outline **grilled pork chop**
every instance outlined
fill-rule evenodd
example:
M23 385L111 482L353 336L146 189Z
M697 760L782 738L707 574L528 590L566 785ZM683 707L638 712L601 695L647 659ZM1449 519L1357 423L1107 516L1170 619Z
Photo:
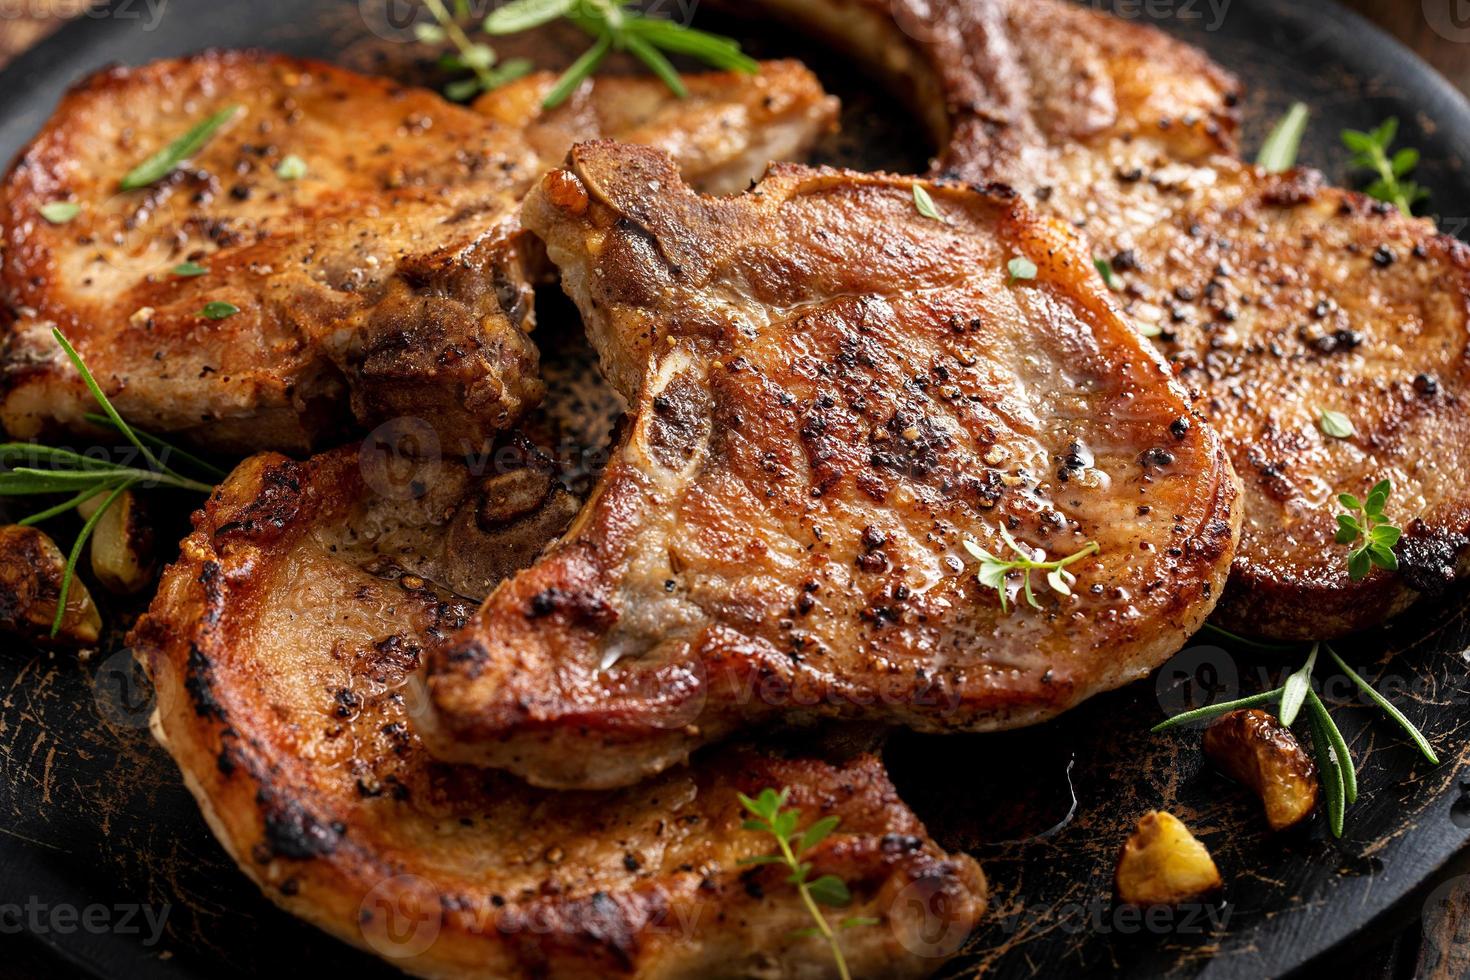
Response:
M365 948L418 975L489 978L829 976L834 961L821 941L792 935L812 924L781 868L745 868L738 860L767 852L770 841L743 829L736 793L787 786L806 823L831 814L842 823L811 855L814 875L837 874L855 897L845 915L873 915L881 924L843 931L841 945L855 977L918 977L933 971L973 926L985 905L985 880L971 858L944 854L899 799L877 759L867 754L839 763L752 746L721 749L683 771L616 793L549 793L506 776L433 762L416 736L405 678L473 610L473 603L441 586L484 571L459 567L466 555L539 548L561 507L543 474L517 470L477 485L459 465L423 463L409 472L345 449L297 463L269 454L246 461L211 498L133 638L159 691L154 731L173 755L218 839L272 900L349 943ZM421 497L399 492L415 483L428 488Z
M176 433L219 450L304 449L352 429L407 415L427 420L445 449L473 451L539 399L525 243L515 216L523 191L580 136L610 133L657 141L680 154L693 179L724 190L758 174L770 156L798 153L832 122L836 107L807 71L794 63L771 63L762 75L717 74L690 79L691 101L679 102L655 79L617 79L600 95L589 83L565 109L540 116L526 110L548 83L541 75L485 97L482 114L449 104L433 93L315 63L260 53L212 52L189 58L101 72L72 91L16 164L3 191L4 297L16 317L4 340L0 419L13 435L30 439L53 427L76 428L93 402L50 334L58 325L79 349L125 418L156 432ZM130 168L199 122L233 105L242 110L182 167L147 188L122 192L118 182ZM50 223L40 211L61 201L81 207L70 221ZM305 162L305 176L287 180L277 171L289 156ZM204 311L212 302L239 309L216 320ZM196 276L175 271L187 261L208 271ZM636 108L611 112L609 101Z
M1253 634L1292 639L1328 638L1376 624L1470 571L1470 416L1464 402L1470 383L1470 249L1431 226L1357 194L1325 186L1311 170L1273 176L1237 159L1237 81L1193 48L1148 28L1056 0L761 0L753 6L776 11L851 48L919 99L943 148L936 170L965 180L1001 180L1025 194L1039 209L1078 225L1119 276L1126 313L1158 334L1154 342L1194 392L1196 405L1223 435L1246 489L1244 529L1229 586L1216 617L1224 624ZM1361 582L1350 581L1346 547L1334 542L1338 493L1358 495L1385 478L1393 482L1388 515L1403 527L1398 574L1376 570ZM1332 438L1319 424L1324 410L1345 412L1356 430L1349 438Z
M435 715L422 732L439 756L509 769L540 785L602 787L629 784L748 724L834 717L873 719L931 731L1028 725L1148 672L1174 651L1213 609L1234 548L1238 487L1217 436L1196 421L1164 365L1111 306L1066 228L1035 216L1009 192L928 184L943 221L917 212L913 180L782 166L742 198L705 199L682 184L669 157L655 149L584 143L528 197L524 220L545 241L613 382L633 407L627 433L571 532L534 565L496 589L464 635L430 655L427 682ZM1018 575L994 589L980 585L966 540L1012 558L1001 532L1056 559L1100 546L1071 565L1072 595L1051 593L1036 572L1036 609L1026 604ZM1007 261L1024 255L1038 266L1034 280L1007 280Z

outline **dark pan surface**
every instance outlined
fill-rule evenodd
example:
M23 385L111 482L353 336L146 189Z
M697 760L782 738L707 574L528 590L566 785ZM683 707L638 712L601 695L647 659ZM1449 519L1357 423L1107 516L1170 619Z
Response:
M1277 663L1269 654L1223 649L1202 638L1154 681L1102 697L1052 724L1019 734L946 738L894 737L886 750L900 788L944 844L979 855L995 887L994 914L943 976L1187 976L1252 978L1354 963L1355 953L1418 913L1470 835L1470 725L1470 625L1462 592L1343 647L1372 675L1392 674L1391 697L1431 737L1444 761L1437 769L1420 761L1378 714L1335 686L1336 716L1362 766L1363 793L1337 843L1317 821L1303 833L1270 840L1247 794L1200 764L1197 734L1150 736L1146 729L1202 686L1250 693ZM212 839L171 762L148 735L149 690L116 647L86 662L0 644L0 965L25 972L63 963L76 973L110 977L293 976L317 970L391 976L389 969L275 910L235 868ZM1470 105L1396 42L1326 0L1122 0L1116 7L1199 44L1249 82L1247 146L1254 147L1284 105L1301 98L1314 110L1302 160L1347 181L1336 132L1400 116L1404 142L1424 151L1420 175L1444 229L1463 237L1470 218ZM118 0L106 12L76 20L0 75L0 155L9 158L38 127L68 84L108 62L136 63L211 46L262 46L418 80L433 79L422 49L391 38L376 0L169 0L158 20L140 0ZM1172 808L1208 843L1228 883L1222 902L1147 922L1110 907L1112 860L1133 820L1154 806ZM802 55L846 102L845 135L823 146L822 160L870 169L921 170L931 150L907 110L887 100L843 58L780 35L745 39L759 55ZM591 370L571 310L551 297L542 310L554 390L585 389ZM64 907L106 906L110 928L89 929L53 913ZM536 38L538 60L550 67L577 35ZM575 426L573 438L603 438L607 426Z

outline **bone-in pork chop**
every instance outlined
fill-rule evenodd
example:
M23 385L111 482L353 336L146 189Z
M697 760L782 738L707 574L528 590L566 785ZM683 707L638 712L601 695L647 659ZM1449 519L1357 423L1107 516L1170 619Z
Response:
M1055 0L758 0L754 8L773 10L852 49L917 97L942 145L937 171L968 180L1001 180L1025 194L1041 210L1078 225L1117 275L1126 312L1148 330L1227 444L1246 489L1244 528L1231 579L1217 616L1224 625L1254 634L1297 639L1327 638L1373 625L1470 572L1470 417L1463 400L1470 391L1470 248L1387 205L1325 185L1313 171L1271 175L1237 158L1237 82L1202 53L1153 29ZM1350 579L1346 546L1334 542L1339 493L1359 496L1384 478L1393 482L1387 514L1403 527L1396 574L1378 569L1357 583ZM1354 431L1345 438L1328 433L1323 411L1344 412Z
M835 717L874 719L930 731L997 729L1032 723L1156 668L1212 610L1233 552L1238 486L1217 436L1196 421L1165 365L1114 311L1070 233L1002 191L927 184L942 221L919 213L912 179L780 166L742 198L704 198L686 187L664 153L602 142L574 148L568 170L550 174L529 197L523 220L545 241L612 380L634 407L626 435L571 532L534 565L496 590L464 635L428 659L434 724L422 730L436 754L513 770L544 786L626 785L747 724ZM1002 531L1029 555L1077 556L1070 596L1050 590L1037 571L1034 609L1017 575L985 587L965 542L1014 558ZM1034 279L1008 275L1012 258L1035 263Z
M133 639L159 691L154 731L173 755L221 843L273 901L316 925L417 975L510 978L830 976L834 962L822 941L793 935L812 924L781 868L743 868L737 861L769 851L771 840L742 829L738 794L788 786L806 824L831 814L842 823L811 855L814 875L837 874L852 888L854 904L840 914L874 916L880 924L845 930L840 940L854 977L919 977L935 969L973 926L985 905L985 880L971 858L944 854L896 795L879 760L866 754L838 762L756 746L722 748L683 770L623 792L592 794L537 791L512 777L434 762L420 745L405 681L419 661L470 615L475 603L442 586L483 572L459 567L465 558L539 548L560 506L547 478L531 469L476 482L457 464L423 463L409 473L341 449L301 464L267 454L245 462L213 495ZM416 483L429 488L422 497L402 492Z
M657 141L680 153L693 178L724 189L760 173L769 154L797 154L831 123L836 107L806 70L792 63L771 63L761 75L717 74L691 79L691 100L679 102L655 78L617 80L605 98L589 82L563 110L539 115L528 109L548 82L540 75L485 97L485 114L452 105L433 93L315 63L258 53L216 52L102 72L74 89L15 165L3 190L4 298L14 316L4 340L0 419L13 435L28 438L56 428L76 428L93 403L50 334L55 324L74 342L124 416L143 427L227 450L300 449L404 415L427 420L445 448L474 450L540 399L525 242L515 215L526 188L580 136L620 132ZM130 169L201 122L234 106L238 111L182 166L137 190L119 188ZM642 109L620 114L594 111L608 97ZM720 138L691 138L713 124Z

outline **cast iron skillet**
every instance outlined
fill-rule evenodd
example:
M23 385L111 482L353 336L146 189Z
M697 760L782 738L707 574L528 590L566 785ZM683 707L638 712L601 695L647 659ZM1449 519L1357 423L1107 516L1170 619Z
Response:
M1258 689L1258 671L1278 669L1281 657L1195 642L1153 681L1096 699L1057 722L1021 733L936 739L897 735L886 748L896 782L944 845L976 852L995 886L994 913L942 976L1151 975L1252 978L1322 967L1435 903L1470 832L1470 781L1460 782L1470 743L1466 652L1470 636L1463 589L1343 646L1373 675L1390 674L1389 694L1434 741L1444 762L1430 768L1376 714L1336 686L1336 715L1362 766L1363 799L1349 811L1345 839L1332 842L1318 819L1305 833L1269 840L1247 794L1200 765L1197 733L1150 737L1147 727L1208 687L1217 695ZM80 974L151 978L351 971L387 976L389 969L278 911L238 872L211 837L170 761L146 733L149 691L116 643L87 663L11 644L0 655L0 936L24 929L30 942L12 963L62 965ZM1326 0L1124 0L1117 8L1197 43L1249 82L1247 145L1253 148L1285 104L1300 98L1314 110L1302 160L1347 181L1336 133L1400 116L1404 142L1424 151L1420 174L1444 229L1461 235L1470 216L1470 104L1398 43ZM34 133L67 85L108 62L138 63L212 46L261 46L417 80L429 74L424 50L401 42L404 4L380 0L170 0L157 15L141 0L120 0L70 24L0 74L0 157L8 158ZM1208 843L1229 883L1222 902L1153 921L1136 920L1110 906L1112 858L1134 819L1153 806L1173 809ZM923 170L931 150L906 109L885 99L847 60L782 33L700 20L740 32L756 54L803 56L847 103L845 135L823 145L822 159L868 169ZM563 370L586 370L574 314L549 295L539 340ZM576 37L556 32L532 42L543 65L563 62ZM113 624L137 611L109 609ZM1449 952L1429 947L1426 966Z

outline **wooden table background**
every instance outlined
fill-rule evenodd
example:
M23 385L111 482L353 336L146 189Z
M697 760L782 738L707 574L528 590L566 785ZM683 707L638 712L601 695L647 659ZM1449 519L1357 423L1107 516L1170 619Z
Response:
M1446 980L1470 977L1470 950L1456 949L1461 955L1426 957L1426 951L1457 948L1456 940L1470 935L1470 883L1466 883L1442 904L1433 921L1414 920L1381 943L1354 948L1352 962L1335 971L1346 980ZM1470 3L1465 0L1340 0L1403 41L1461 90L1470 95ZM86 7L87 0L0 0L0 67ZM71 971L53 961L41 948L10 943L0 969L4 977L64 977ZM1428 969L1428 963L1439 960L1439 969Z

